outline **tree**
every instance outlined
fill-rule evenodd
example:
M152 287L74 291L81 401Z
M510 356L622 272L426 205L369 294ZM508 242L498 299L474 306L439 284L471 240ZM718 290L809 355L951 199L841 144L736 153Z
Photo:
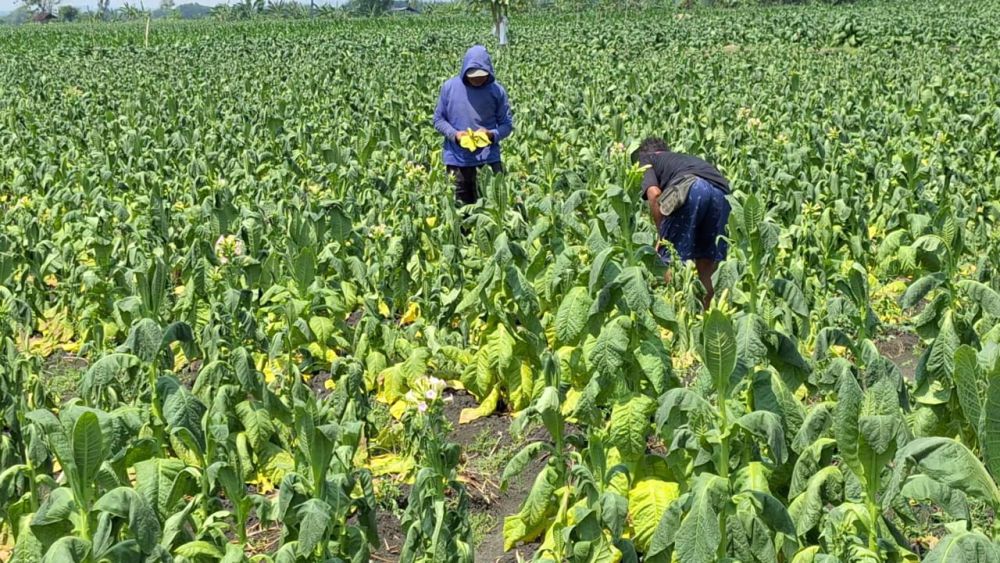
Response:
M52 13L55 8L55 6L59 4L61 0L22 0L22 4L31 11L37 13Z
M97 0L97 11L101 19L106 19L110 12L110 0Z
M161 0L159 8L153 15L153 17L159 17L173 19L177 19L181 16L179 12L175 7L174 0Z
M142 9L126 3L117 11L120 19L128 21L143 19L148 14Z
M487 9L490 11L493 23L493 34L500 37L500 31L501 23L504 18L509 18L510 11L512 7L516 10L525 8L529 3L525 0L469 0L470 5L475 9L483 10Z
M65 6L61 6L58 11L58 15L61 20L67 22L72 22L77 20L80 13L79 9L74 6L67 5Z

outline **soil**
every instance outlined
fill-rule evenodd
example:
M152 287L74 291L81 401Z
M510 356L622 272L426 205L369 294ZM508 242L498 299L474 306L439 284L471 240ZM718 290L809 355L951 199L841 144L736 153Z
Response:
M402 529L399 517L390 511L386 510L378 510L376 514L376 523L380 545L372 551L370 560L377 562L394 562L399 560L400 551L405 540L405 534ZM400 512L405 508L409 488L407 486L397 500L400 504Z
M916 369L922 353L920 339L916 334L905 332L891 332L877 341L876 345L881 354L895 363L906 380L912 383L915 378Z
M45 360L42 370L42 376L46 383L48 390L58 396L60 403L64 403L78 396L79 379L88 368L89 364L85 358L61 351L57 351Z
M540 459L529 465L520 477L512 480L505 492L501 493L499 486L502 469L496 474L488 475L480 473L473 467L476 457L489 454L470 451L469 446L481 438L485 434L496 437L493 454L500 448L512 446L515 441L509 432L511 417L505 414L495 414L464 424L457 423L462 409L478 406L475 398L465 392L456 392L446 404L445 413L452 425L449 440L462 446L464 455L461 477L465 482L470 498L470 515L489 514L494 524L475 548L475 561L485 563L511 563L517 561L517 554L523 559L529 559L539 543L528 544L503 552L503 517L517 513L544 461ZM382 545L372 553L372 561L381 562L398 561L400 549L406 537L395 514L383 510L378 513L378 529ZM406 499L404 493L397 501L401 508L405 507ZM538 438L541 434L533 434L528 439Z

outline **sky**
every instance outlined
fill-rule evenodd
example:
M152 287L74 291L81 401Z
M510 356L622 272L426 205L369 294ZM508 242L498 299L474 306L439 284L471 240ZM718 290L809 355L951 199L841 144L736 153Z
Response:
M234 3L238 0L174 0L175 5L179 5L189 3L196 3L207 6L213 6L229 2ZM97 0L63 0L59 5L72 5L84 9L88 8L95 9L97 4ZM22 4L20 0L0 0L0 14L8 13L12 11ZM147 8L159 8L160 0L132 0L127 3L137 6L141 3ZM336 5L341 3L345 0L317 0L317 5L332 4ZM110 5L112 9L120 7L125 3L124 0L111 0Z

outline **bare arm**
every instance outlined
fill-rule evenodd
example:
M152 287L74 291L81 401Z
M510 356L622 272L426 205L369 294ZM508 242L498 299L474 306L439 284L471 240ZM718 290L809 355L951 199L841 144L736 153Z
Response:
M661 189L657 186L654 185L647 188L645 192L647 201L649 205L652 219L655 227L659 227L663 217L660 211L657 199L661 193Z

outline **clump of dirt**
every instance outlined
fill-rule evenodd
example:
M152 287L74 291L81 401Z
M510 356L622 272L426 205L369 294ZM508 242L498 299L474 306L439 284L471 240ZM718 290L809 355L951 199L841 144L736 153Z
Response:
M398 561L401 549L405 540L405 534L402 529L399 517L390 511L386 510L378 510L376 514L376 523L380 545L372 551L371 561L383 562Z
M896 364L904 378L911 383L915 380L916 371L922 352L920 338L911 332L891 332L876 342L876 346L881 354Z
M78 397L78 388L80 379L88 368L89 364L86 358L63 352L58 352L45 359L42 371L42 376L47 390L58 398L62 404L72 399Z
M261 521L254 513L247 523L247 542L246 551L250 554L254 555L261 554L273 554L281 544L282 534L282 527L281 523L272 521L271 522Z

